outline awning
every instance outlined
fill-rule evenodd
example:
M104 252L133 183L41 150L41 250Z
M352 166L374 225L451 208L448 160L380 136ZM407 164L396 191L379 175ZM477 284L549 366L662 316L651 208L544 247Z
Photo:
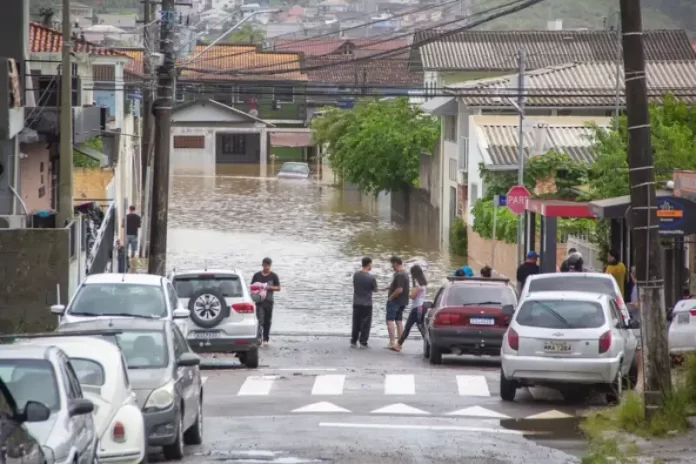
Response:
M275 147L306 147L313 146L311 139L312 137L310 132L282 132L280 133L271 133L271 145Z
M73 145L73 149L77 152L82 154L90 158L100 162L101 166L104 166L108 161L107 156L98 150L82 144L78 145Z
M458 105L454 97L436 97L427 101L421 105L421 110L435 116L441 116L458 114Z

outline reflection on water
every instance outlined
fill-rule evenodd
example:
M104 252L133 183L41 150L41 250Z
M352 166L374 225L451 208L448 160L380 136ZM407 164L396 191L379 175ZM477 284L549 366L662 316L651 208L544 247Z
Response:
M436 287L458 262L452 262L438 251L436 245L420 238L415 231L386 219L373 200L364 198L356 192L346 192L305 180L280 180L273 177L260 177L258 165L217 165L217 176L174 175L170 203L168 251L169 268L236 267L242 269L247 280L258 270L263 257L271 257L281 281L282 291L277 297L274 324L275 332L349 332L352 303L352 273L359 268L360 259L366 255L372 256L374 270L381 288L388 286L392 272L388 260L392 254L400 255L405 261L418 259L427 262L427 276L431 282L430 293L433 297ZM385 333L384 312L386 294L382 292L375 296L374 333ZM280 163L268 165L268 170L271 175L281 167Z

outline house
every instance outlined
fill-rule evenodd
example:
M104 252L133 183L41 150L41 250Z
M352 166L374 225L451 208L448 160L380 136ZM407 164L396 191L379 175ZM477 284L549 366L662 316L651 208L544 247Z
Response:
M317 4L319 14L326 15L330 14L346 12L351 10L351 5L344 0L323 0Z
M81 3L70 1L70 12L71 20L74 18L90 18L90 19L94 17L94 11L92 7L88 5ZM54 7L55 17L62 18L62 2Z

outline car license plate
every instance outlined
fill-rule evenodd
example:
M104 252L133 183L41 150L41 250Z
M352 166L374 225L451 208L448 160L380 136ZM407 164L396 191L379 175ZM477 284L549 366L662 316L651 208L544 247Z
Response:
M473 325L494 325L494 319L492 318L471 318L470 320L470 324Z
M566 353L571 351L571 347L570 344L563 342L559 342L549 341L544 343L544 351L552 353Z
M219 331L212 331L210 332L195 332L194 334L195 338L200 339L204 339L219 338L221 335Z
M688 313L678 314L678 323L681 324L688 324L690 321L690 314Z

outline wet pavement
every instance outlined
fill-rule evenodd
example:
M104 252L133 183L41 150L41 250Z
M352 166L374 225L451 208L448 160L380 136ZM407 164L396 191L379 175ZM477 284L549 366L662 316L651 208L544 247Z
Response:
M168 268L240 267L248 280L260 267L261 260L267 256L273 259L275 271L279 274L282 290L276 297L273 329L280 332L345 333L350 319L352 300L352 273L359 268L360 259L365 255L372 256L380 287L388 287L392 273L388 259L395 254L406 260L419 260L427 263L426 275L431 282L430 294L432 298L439 282L462 260L454 260L439 251L437 245L415 229L392 220L387 205L378 207L355 191L345 191L312 181L276 179L273 175L281 165L269 165L270 177L258 177L259 165L218 165L217 176L205 176L175 172L170 199L168 247ZM383 314L386 295L382 293L375 298L374 332L382 335L386 332Z

